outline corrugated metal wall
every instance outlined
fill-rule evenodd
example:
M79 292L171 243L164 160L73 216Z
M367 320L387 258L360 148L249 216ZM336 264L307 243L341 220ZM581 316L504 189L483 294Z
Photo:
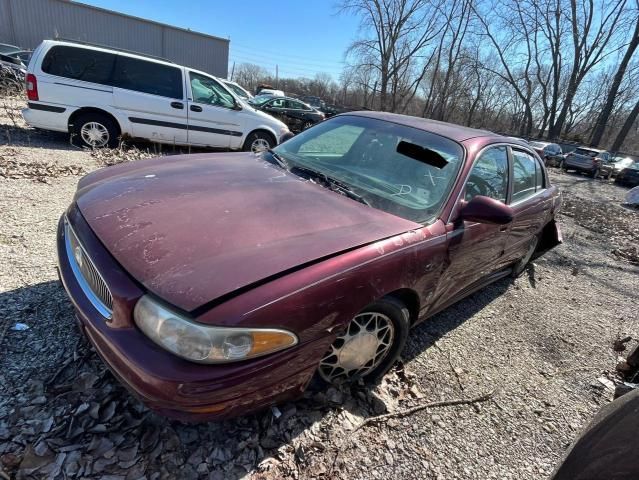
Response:
M36 47L42 40L54 38L67 38L121 48L166 58L177 63L208 72L214 75L225 78L228 72L228 60L229 44L227 40L136 18L94 7L65 0L0 0L0 43L8 43L31 49Z

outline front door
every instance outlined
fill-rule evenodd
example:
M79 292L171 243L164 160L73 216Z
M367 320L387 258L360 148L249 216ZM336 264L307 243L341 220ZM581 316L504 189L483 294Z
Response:
M238 148L243 134L242 111L235 109L236 103L232 95L213 78L193 71L189 71L188 125L188 140L189 144L222 148Z
M504 251L509 231L509 225L483 224L461 220L459 213L462 202L470 201L473 197L483 195L507 203L509 170L508 165L508 152L506 146L495 146L487 149L477 158L464 187L459 203L447 226L449 247L448 254L448 266L442 275L434 308L452 302L456 295L479 280L502 267Z

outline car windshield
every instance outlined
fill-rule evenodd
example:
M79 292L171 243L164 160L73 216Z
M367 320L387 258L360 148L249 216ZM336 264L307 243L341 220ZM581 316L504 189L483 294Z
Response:
M273 98L273 96L269 95L260 95L255 97L250 100L250 103L258 105L261 105L265 103L269 100Z
M582 148L577 148L575 151L576 154L581 155L593 157L595 157L597 156L599 152Z
M346 186L366 203L373 207L415 222L427 223L433 220L448 195L463 159L463 149L459 144L447 138L418 129L376 119L356 116L341 116L321 123L314 127L297 135L274 149L274 153L286 163L286 167L295 173L295 168L317 172L319 176L327 176Z

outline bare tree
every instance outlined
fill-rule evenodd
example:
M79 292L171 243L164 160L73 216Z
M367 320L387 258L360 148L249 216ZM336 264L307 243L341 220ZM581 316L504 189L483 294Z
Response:
M430 41L438 35L442 28L439 21L439 7L444 0L342 0L342 10L353 12L362 16L362 27L368 36L353 43L349 50L351 54L372 60L371 65L379 72L379 110L387 110L391 104L397 106L397 98L391 98L389 103L389 93L395 97L400 90L400 81L405 81L404 74L410 71L411 63L420 58L420 52Z
M627 68L639 44L639 0L637 2L637 8L634 13L636 18L635 23L635 27L631 38L625 53L618 67L607 95L605 103L596 121L590 142L591 146L598 146L602 139L605 129L607 125L619 92L620 87Z
M551 140L557 138L561 133L573 101L582 82L591 69L620 48L615 42L624 22L619 21L625 11L626 0L599 1L596 6L593 0L569 0L570 5L568 19L571 26L573 54L569 78L561 109L555 122L550 125L548 136Z

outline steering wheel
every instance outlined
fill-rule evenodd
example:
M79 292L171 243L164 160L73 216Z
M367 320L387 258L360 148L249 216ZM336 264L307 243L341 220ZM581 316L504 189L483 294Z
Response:
M488 196L493 198L497 198L499 193L493 186L482 178L478 176L473 176L467 181L466 185L466 189L465 198L472 198L476 196Z

